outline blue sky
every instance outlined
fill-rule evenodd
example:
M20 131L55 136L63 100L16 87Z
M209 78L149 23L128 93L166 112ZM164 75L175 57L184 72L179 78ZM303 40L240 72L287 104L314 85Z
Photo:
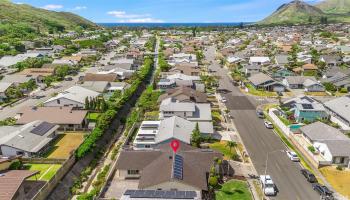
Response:
M12 2L30 4L34 6L57 11L71 11L95 22L122 22L126 23L139 22L227 22L252 22L260 20L267 16L275 10L282 4L291 0L20 0Z

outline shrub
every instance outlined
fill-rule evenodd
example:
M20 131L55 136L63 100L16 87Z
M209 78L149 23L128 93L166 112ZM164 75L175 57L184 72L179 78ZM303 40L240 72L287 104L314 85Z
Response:
M317 152L316 151L316 149L312 146L308 146L308 150L313 153Z
M215 187L218 185L218 178L215 176L211 176L210 178L209 176L208 182L210 186Z
M341 88L340 91L340 93L348 93L348 89L346 88Z
M234 153L231 157L232 160L236 161L240 161L240 156L236 153Z
M22 166L23 166L21 161L16 161L10 164L12 165L9 166L9 170L18 170L22 168Z
M335 168L338 169L336 170L343 171L344 167L343 169L343 166L339 165Z

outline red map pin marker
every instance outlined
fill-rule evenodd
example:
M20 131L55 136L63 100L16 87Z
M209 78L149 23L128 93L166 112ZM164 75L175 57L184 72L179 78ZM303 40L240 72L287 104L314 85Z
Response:
M178 140L173 140L170 144L171 148L173 149L174 153L176 153L180 146L180 144Z

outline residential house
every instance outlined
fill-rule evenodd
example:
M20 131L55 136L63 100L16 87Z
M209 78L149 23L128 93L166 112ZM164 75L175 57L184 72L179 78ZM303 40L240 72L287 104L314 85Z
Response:
M89 90L91 90L99 93L103 93L107 92L110 87L111 87L111 83L107 81L84 81L83 83L78 86L80 86Z
M318 68L315 64L307 63L308 64L304 64L302 67L302 71L305 73L306 72L315 72L319 69Z
M12 74L10 75L6 75L2 78L0 82L11 83L15 85L16 86L18 86L20 84L25 83L31 80L35 80L35 78L33 76L29 75L16 74Z
M96 82L100 81L105 82L113 82L117 80L117 74L113 73L104 74L96 73L95 74L91 73L86 73L83 79L84 83L86 81L92 81Z
M57 130L60 126L43 121L38 120L29 123L22 126L4 126L0 127L0 146L1 152L3 156L17 156L32 157L37 156L45 152L48 148L51 142L56 138L57 134Z
M22 75L30 76L36 79L36 83L41 84L39 83L44 83L45 77L54 75L55 73L55 68L27 68L17 74Z
M27 107L19 111L16 116L17 120L16 124L23 125L30 123L34 121L40 120L48 122L52 124L58 125L60 130L68 131L72 131L85 130L88 128L87 111L83 110L77 110L72 107L68 107L62 106L64 107Z
M275 58L275 63L280 66L285 66L289 64L288 55L280 54L278 55L276 55Z
M66 106L71 106L80 108L84 108L85 106L85 102L86 98L94 98L99 97L100 93L90 90L79 86L72 86L72 87L60 93L54 97L51 98L44 102L44 106L59 106L57 107Z
M176 99L177 101L182 102L186 102L203 103L207 103L207 95L204 93L194 90L194 89L182 86L183 87L179 87L172 89L167 90L166 93L162 94L158 99L159 103L160 102L165 99L170 98Z
M261 72L261 66L259 65L246 65L242 67L241 72L245 74L245 76L249 77L250 76L255 75L253 74L257 74Z
M322 104L315 101L314 102L308 103L303 103L305 102L299 103L300 102L295 103L294 108L291 110L294 111L294 117L296 121L300 123L305 122L312 122L316 121L320 119L323 120L327 120L329 119L329 115L326 111L326 110Z
M335 99L325 102L324 105L327 110L330 114L331 116L330 120L335 123L336 123L344 130L349 131L350 129L350 96L342 96L344 97L339 97Z
M138 189L143 190L172 191L194 191L195 194L201 195L202 191L208 191L207 177L215 157L222 158L221 154L213 151L197 149L184 143L180 143L180 147L177 153L174 154L169 144L160 145L156 150L122 150L116 165L116 176L121 179L128 179L133 178L139 179L138 185Z
M262 89L270 91L285 91L285 86L282 84L275 81L267 75L263 73L257 73L259 74L255 74L248 78L248 79L253 86L258 89Z
M321 55L320 57L320 61L325 62L328 67L332 67L339 66L341 63L341 57L336 55Z
M0 199L5 200L16 200L31 199L33 198L33 194L37 194L36 193L35 189L37 190L37 186L34 190L33 187L28 187L28 185L33 183L33 181L29 180L32 177L39 175L40 171L20 170L7 170L1 172L0 181ZM40 185L40 183L36 185Z
M245 61L242 59L242 58L234 56L231 56L227 57L227 62L230 64L238 64Z
M189 102L180 102L173 98L169 98L162 101L160 107L160 114L159 118L162 120L170 117L177 116L185 119L192 122L198 123L200 128L201 132L207 135L213 134L214 133L211 113L211 109L210 104L195 103Z
M249 64L254 65L267 65L271 63L270 60L270 58L268 57L250 57L249 62Z
M350 168L350 139L337 129L325 124L321 122L316 122L311 124L304 126L300 128L301 133L306 141L316 149L315 153L320 155L325 162L320 164L327 165L339 165L344 166Z
M176 116L171 117L160 121L143 121L133 143L133 148L138 150L147 149L152 149L161 144L168 143L172 140L177 140L183 142L181 143L190 144L191 140L191 135L194 129L195 129L196 123L187 120Z
M285 86L291 89L305 89L306 92L321 92L325 91L325 89L323 85L317 81L316 80L314 77L306 76L290 76L288 77L287 77L282 81Z
M282 80L287 77L296 75L294 74L295 73L287 69L283 68L272 72L272 78L280 80Z
M168 71L173 72L175 72L184 74L190 76L199 76L201 71L199 67L195 64L191 63L177 63L173 68Z

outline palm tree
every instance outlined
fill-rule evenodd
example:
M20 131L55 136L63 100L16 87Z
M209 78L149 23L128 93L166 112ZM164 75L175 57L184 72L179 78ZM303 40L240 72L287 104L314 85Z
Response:
M226 148L227 146L230 150L230 152L232 152L232 148L235 148L237 145L238 144L234 141L227 141Z

